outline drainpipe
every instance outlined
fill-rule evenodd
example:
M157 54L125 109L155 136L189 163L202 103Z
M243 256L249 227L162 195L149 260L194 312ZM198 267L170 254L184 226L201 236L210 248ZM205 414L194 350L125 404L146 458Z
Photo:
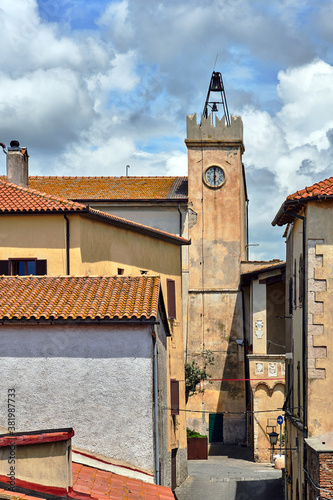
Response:
M69 275L70 275L70 233L69 220L66 214L67 213L64 213L64 217L66 221L66 274Z
M157 347L156 338L154 330L154 327L152 327L153 339L153 382L154 404L154 418L155 452L155 462L156 480L156 484L159 485L160 483L160 479L159 456L159 430L158 407L158 393L157 370Z

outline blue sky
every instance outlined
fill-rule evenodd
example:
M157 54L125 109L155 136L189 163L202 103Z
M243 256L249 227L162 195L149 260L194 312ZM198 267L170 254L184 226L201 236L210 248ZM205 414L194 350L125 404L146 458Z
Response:
M244 123L245 164L250 202L250 242L260 244L251 248L250 257L254 259L284 258L285 247L280 229L271 227L271 221L287 195L332 175L333 85L333 0L171 0L158 2L151 0L96 1L68 0L2 0L0 8L2 60L0 75L0 141L8 144L13 138L29 148L31 174L48 175L124 175L127 163L131 166L131 175L185 175L187 171L186 149L184 144L186 115L202 111L212 70L217 55L216 70L222 72L230 114L241 115ZM0 170L5 171L5 155L0 158Z

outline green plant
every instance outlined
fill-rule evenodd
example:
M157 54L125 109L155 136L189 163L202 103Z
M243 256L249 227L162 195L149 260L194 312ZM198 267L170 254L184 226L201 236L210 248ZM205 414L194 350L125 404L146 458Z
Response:
M199 389L199 383L204 380L211 378L211 375L207 373L206 366L214 364L214 358L211 351L207 351L203 354L204 358L204 366L205 367L201 368L194 359L191 363L185 363L185 386L186 404L188 401L189 397L199 392L203 392L203 389Z
M207 438L207 436L206 435L202 435L198 432L187 428L187 437L190 438Z

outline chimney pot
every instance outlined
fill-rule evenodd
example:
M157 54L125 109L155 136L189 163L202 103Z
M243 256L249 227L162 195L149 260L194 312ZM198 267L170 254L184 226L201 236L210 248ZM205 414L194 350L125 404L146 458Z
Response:
M12 140L8 149L6 159L7 157L7 181L14 184L24 187L28 187L28 156L27 149L20 147L19 141L15 140Z

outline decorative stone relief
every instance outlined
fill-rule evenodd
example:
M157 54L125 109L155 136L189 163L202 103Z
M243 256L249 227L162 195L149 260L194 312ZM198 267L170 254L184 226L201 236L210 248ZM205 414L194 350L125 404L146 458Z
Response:
M283 375L284 377L285 373L285 363L281 363L281 375Z
M263 374L264 372L264 364L260 362L256 363L255 364L255 374Z
M255 325L255 334L258 339L261 339L263 335L263 331L264 325L263 320L256 320Z
M270 377L276 377L277 375L277 363L273 362L269 362L268 365L268 373Z

